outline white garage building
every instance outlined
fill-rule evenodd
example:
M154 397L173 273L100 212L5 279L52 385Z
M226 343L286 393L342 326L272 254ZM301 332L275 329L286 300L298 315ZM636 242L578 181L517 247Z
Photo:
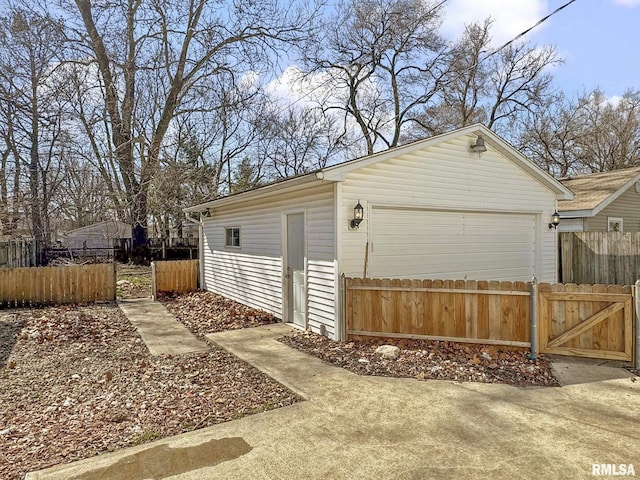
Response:
M472 126L252 190L185 209L187 215L200 220L201 282L204 288L248 305L265 310L288 322L340 339L342 335L342 314L339 300L340 274L356 277L503 280L529 280L535 275L540 281L556 281L557 235L549 224L558 199L573 198L569 190L537 167L501 138L482 125ZM478 154L470 147L477 144L478 136L484 139L487 151ZM358 205L362 207L362 221L356 228L351 225Z

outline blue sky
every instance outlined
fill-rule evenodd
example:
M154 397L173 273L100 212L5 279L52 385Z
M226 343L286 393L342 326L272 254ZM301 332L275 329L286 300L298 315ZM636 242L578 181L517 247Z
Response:
M552 71L558 86L570 96L599 87L610 97L620 96L627 88L640 89L640 0L578 0L559 12L524 37L538 45L554 44L565 63ZM499 46L536 23L540 19L566 2L565 0L450 0L446 5L447 18L443 27L448 36L455 39L465 23L480 21L490 15L494 20L494 46Z

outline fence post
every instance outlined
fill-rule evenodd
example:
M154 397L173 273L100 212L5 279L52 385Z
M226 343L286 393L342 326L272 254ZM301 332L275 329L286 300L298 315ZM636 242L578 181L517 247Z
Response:
M345 288L346 278L344 273L340 274L339 289L339 319L337 336L339 341L346 341L346 303Z
M157 297L157 289L156 264L152 260L151 265L151 270L152 276L151 280L152 284L152 300L155 301Z
M530 291L530 339L531 347L530 358L533 362L537 359L538 349L538 304L537 306L538 298L538 286L536 277L534 276L531 282Z
M640 279L635 282L634 294L635 306L635 337L634 360L634 369L640 369L640 289Z
M117 300L117 265L114 258L113 264L112 262L113 268L113 285L112 283L113 291L113 296L110 300L115 301Z

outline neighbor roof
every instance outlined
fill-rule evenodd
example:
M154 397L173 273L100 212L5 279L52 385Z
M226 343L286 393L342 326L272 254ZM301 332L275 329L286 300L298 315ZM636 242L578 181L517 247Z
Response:
M557 194L559 198L573 198L571 191L545 172L536 166L521 153L498 135L482 124L474 124L453 131L414 142L328 167L303 175L287 179L243 192L219 198L212 201L183 209L185 213L195 212L243 201L247 199L266 196L284 190L291 190L305 186L310 183L326 181L344 181L348 172L380 162L393 157L441 143L456 137L471 134L479 134L483 135L488 144L509 158L517 165Z
M611 203L640 179L640 167L631 168L559 179L561 183L572 191L575 195L573 200L559 200L558 209L562 216L594 216Z

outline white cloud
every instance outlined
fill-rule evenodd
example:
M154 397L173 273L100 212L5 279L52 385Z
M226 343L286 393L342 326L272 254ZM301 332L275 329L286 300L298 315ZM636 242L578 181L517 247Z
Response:
M614 95L612 96L606 96L603 103L604 103L613 107L617 107L623 100L623 97L618 95Z
M633 8L638 7L640 6L640 0L613 0L613 3L618 6L629 8Z
M493 45L498 47L533 25L548 13L547 0L485 0L481 1L475 0L451 0L446 7L446 15L442 29L446 36L452 40L457 39L464 30L465 25L476 22L483 22L485 18L490 17L494 20L491 32ZM614 0L631 2L640 0Z

